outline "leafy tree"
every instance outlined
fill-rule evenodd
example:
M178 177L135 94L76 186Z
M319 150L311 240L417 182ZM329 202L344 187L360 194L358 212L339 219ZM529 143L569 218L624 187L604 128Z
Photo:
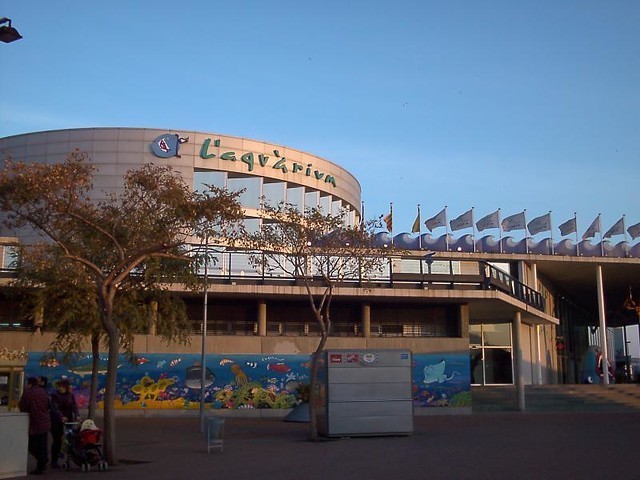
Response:
M331 331L331 304L336 285L346 279L368 280L372 274L380 271L387 262L384 252L374 246L373 237L374 229L380 226L379 220L371 220L355 226L346 225L347 209L335 214L326 214L317 208L308 209L303 212L293 205L281 202L278 206L264 205L261 211L263 222L262 228L249 236L249 244L256 251L250 258L252 263L266 273L285 274L293 277L304 285L312 313L320 329L320 339L311 362L310 396L309 400L310 416L310 439L314 441L318 438L316 414L317 410L317 382L318 360L323 351Z
M158 276L145 274L156 271L158 260L191 261L187 243L194 238L209 238L220 242L232 240L239 231L237 224L243 218L243 211L237 200L239 194L211 187L209 192L201 193L192 191L184 182L181 176L170 168L148 164L126 173L122 190L109 195L105 201L91 201L93 170L86 153L74 150L63 164L28 164L6 160L0 175L0 210L5 212L4 224L11 229L31 229L58 250L59 257L82 267L94 289L99 316L108 347L108 363L104 401L105 457L110 464L117 464L114 402L117 375L118 355L122 346L123 323L117 314L116 299L118 292L128 296L135 290L131 285L136 283L143 291L158 283Z
M87 338L91 346L93 364L90 384L89 417L94 419L96 410L100 345L106 340L100 317L96 292L91 276L82 265L65 259L57 246L48 244L22 246L16 267L17 279L11 283L26 315L43 317L47 321L42 327L56 332L56 336L49 349L53 357L62 354L63 363L73 364L78 361L78 355L86 351ZM184 303L180 298L165 291L163 282L176 283L176 275L182 280L191 283L195 280L194 269L186 261L172 262L162 261L153 269L163 273L155 282L148 282L149 271L132 275L129 282L123 284L114 298L114 320L120 327L121 347L132 362L136 360L133 348L133 334L152 331L168 342L184 343L188 341L191 328Z

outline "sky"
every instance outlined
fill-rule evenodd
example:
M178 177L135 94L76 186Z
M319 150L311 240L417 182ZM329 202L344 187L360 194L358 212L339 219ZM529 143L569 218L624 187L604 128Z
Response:
M361 182L366 218L387 214L393 202L394 233L410 232L420 204L422 222L446 207L449 221L474 207L474 221L500 208L502 218L526 210L527 221L551 211L554 241L561 238L557 226L576 215L580 237L600 212L603 233L624 215L627 228L640 222L639 181L640 141L640 2L636 0L402 0L242 1L155 0L92 2L73 0L0 0L0 16L9 17L24 39L0 47L0 137L43 130L107 126L191 130L238 136L283 145L318 155L347 169ZM515 230L508 235L521 239L525 232ZM481 232L498 236L498 229ZM549 237L545 231L533 238Z

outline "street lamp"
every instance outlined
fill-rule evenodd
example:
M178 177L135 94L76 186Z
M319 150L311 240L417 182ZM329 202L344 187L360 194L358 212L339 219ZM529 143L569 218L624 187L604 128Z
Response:
M202 336L201 355L201 374L199 415L201 432L205 432L204 412L205 414L205 403L206 367L206 348L207 332L208 310L208 264L209 260L208 253L208 246L209 238L207 234L205 237L205 247L204 280L203 294L204 292L203 311Z
M6 43L10 43L17 40L23 38L20 34L15 28L11 26L11 19L4 17L0 17L0 41Z

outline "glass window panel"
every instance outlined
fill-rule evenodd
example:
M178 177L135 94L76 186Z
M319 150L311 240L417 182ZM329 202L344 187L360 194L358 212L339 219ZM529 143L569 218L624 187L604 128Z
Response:
M470 354L470 362L471 380L471 384L484 384L484 377L483 373L484 369L484 363L482 359L483 353L481 349L473 349Z
M260 205L261 187L261 183L262 179L258 177L242 177L240 178L229 178L227 181L228 190L233 191L238 191L244 189L245 191L237 198L244 207L257 209Z
M510 347L511 345L510 324L506 323L504 324L497 324L483 325L483 337L485 346L505 346Z
M310 191L312 192L306 192L305 195L305 208L317 208L319 205L319 192L315 191Z
M258 276L262 273L259 268L253 265L250 258L251 254L247 254L239 252L235 252L232 256L231 261L231 275L236 276Z
M323 214L330 214L331 212L332 198L331 196L321 196L320 199L319 205L322 210Z
M469 341L471 345L481 345L481 325L470 325L469 328Z
M2 267L6 269L11 268L15 268L18 257L18 248L14 246L5 246L4 251L3 262Z
M249 233L253 233L257 232L260 228L261 223L261 219L253 218L248 218L244 220L244 224L245 230Z
M495 267L495 268L499 269L507 274L510 274L510 268L509 263L495 262L489 262L491 266Z
M277 206L281 202L285 201L286 195L286 184L283 182L279 182L277 183L264 183L262 189L263 187L263 195L267 204L273 206Z
M287 197L286 201L291 204L298 208L298 209L302 211L304 207L304 187L294 187L287 189Z
M486 348L484 351L484 364L485 384L512 384L513 382L512 362L510 349L496 348Z
M210 185L214 186L218 188L226 188L227 172L209 171L195 171L194 174L194 191L204 192L209 189L205 185Z
M334 214L338 214L340 211L342 207L342 202L341 200L337 200L332 202L332 213Z
M353 226L356 225L357 219L357 212L354 210L350 210L349 216L348 223L349 226Z

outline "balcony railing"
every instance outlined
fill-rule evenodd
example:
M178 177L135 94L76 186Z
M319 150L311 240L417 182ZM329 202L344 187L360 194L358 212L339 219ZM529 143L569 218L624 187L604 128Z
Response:
M442 258L434 259L426 257L387 257L382 268L365 278L363 275L341 276L331 279L341 286L372 286L386 288L407 288L499 290L541 311L545 310L545 300L541 294L488 262L480 260L462 260ZM208 267L207 275L210 282L219 282L233 284L303 284L303 277L295 277L283 271L275 270L268 272L254 265L251 258L261 253L241 251L217 251L209 254L212 260ZM309 272L308 281L322 285L322 276L315 272ZM200 268L199 274L204 276L204 268Z

